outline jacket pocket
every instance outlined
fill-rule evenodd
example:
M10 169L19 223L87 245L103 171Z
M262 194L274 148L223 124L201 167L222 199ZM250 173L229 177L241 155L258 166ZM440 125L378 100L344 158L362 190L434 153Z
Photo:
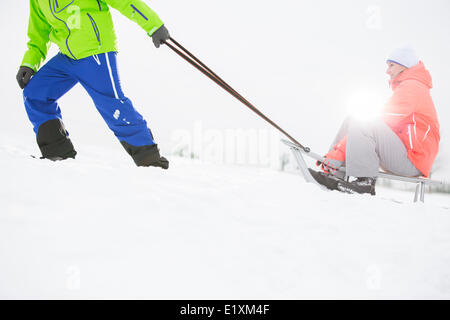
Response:
M55 13L59 13L63 11L68 8L71 4L73 4L75 0L52 0L53 4L53 10Z
M88 13L86 13L89 18L94 32L100 48L101 45L101 42L100 33L97 25L93 17Z

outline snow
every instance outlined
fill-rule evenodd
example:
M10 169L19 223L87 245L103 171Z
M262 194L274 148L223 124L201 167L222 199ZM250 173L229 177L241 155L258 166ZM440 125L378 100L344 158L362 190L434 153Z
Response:
M298 176L269 169L227 165L217 165L184 158L170 157L172 167L166 171L156 168L136 168L130 159L117 157L116 150L82 147L78 159L58 162L34 159L12 145L11 140L3 138L0 142L0 164L2 180L0 191L1 210L0 221L0 298L57 298L68 299L89 298L212 299L395 298L450 298L450 197L435 194L427 195L425 204L412 204L412 193L380 189L377 196L352 196L335 192L325 192L313 185L307 184Z
M236 158L252 153L260 166L276 151L268 125L166 48L155 49L147 35L128 19L112 11L120 48L119 58L121 79L126 94L149 123L163 154L169 158L171 166L167 172L157 168L137 168L104 123L86 92L78 85L60 100L64 121L78 152L77 159L55 163L31 158L30 154L39 155L15 76L26 46L28 1L15 1L13 11L9 2L1 1L0 28L15 31L2 34L9 48L0 52L3 63L0 79L2 91L2 123L0 127L0 298L56 298L60 299L129 298L177 299L424 298L450 299L450 195L426 194L426 203L412 204L412 192L377 187L377 197L348 195L324 191L303 181L298 175L264 167L249 166L249 159L239 164L214 162L214 156L193 160L171 155L185 138L206 154L217 152L218 158L233 158L225 147L240 132L259 136L255 150L240 150L233 144ZM434 178L449 181L449 85L450 55L448 1L379 1L339 2L259 1L211 1L153 0L151 5L163 18L172 35L290 134L320 153L326 150L345 116L348 100L359 92L368 92L385 101L391 94L385 73L385 55L402 42L412 41L433 75L433 96L441 122L441 149ZM400 18L398 14L407 5L410 14ZM52 57L59 50L53 45L48 56ZM417 25L417 15L425 22ZM243 23L230 23L230 17Z

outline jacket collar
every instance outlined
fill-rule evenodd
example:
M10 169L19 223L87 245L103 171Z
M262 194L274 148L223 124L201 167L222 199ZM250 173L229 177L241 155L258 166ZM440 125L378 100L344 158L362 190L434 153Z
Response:
M425 67L421 60L417 65L403 71L395 78L389 81L390 86L394 91L400 84L400 83L406 80L416 80L424 84L430 89L432 88L432 80L431 76L429 72Z

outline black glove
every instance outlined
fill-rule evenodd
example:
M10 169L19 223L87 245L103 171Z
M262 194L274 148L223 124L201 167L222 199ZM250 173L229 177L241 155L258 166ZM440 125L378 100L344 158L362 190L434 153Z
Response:
M159 48L161 44L162 44L167 40L171 37L170 36L169 32L165 26L163 24L157 31L156 30L152 36L152 38L153 42L156 48Z
M30 68L25 66L21 66L19 69L19 70L16 77L18 83L21 89L24 89L30 80L33 75L35 74L34 70Z

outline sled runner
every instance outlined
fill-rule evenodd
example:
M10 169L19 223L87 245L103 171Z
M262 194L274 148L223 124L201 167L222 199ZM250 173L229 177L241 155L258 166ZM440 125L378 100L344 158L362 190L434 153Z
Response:
M299 167L300 171L306 182L311 183L318 185L323 189L328 190L323 186L316 182L316 180L312 176L307 165L303 155L305 155L317 161L323 162L324 158L318 154L311 151L306 151L292 142L282 139L280 140L290 148ZM389 174L384 172L379 172L379 177L385 179L394 180L412 183L416 183L416 188L414 198L414 202L416 202L420 199L421 202L424 202L425 193L425 189L426 185L442 185L443 182L432 180L422 177L407 177ZM340 168L339 171L345 172L345 168Z

